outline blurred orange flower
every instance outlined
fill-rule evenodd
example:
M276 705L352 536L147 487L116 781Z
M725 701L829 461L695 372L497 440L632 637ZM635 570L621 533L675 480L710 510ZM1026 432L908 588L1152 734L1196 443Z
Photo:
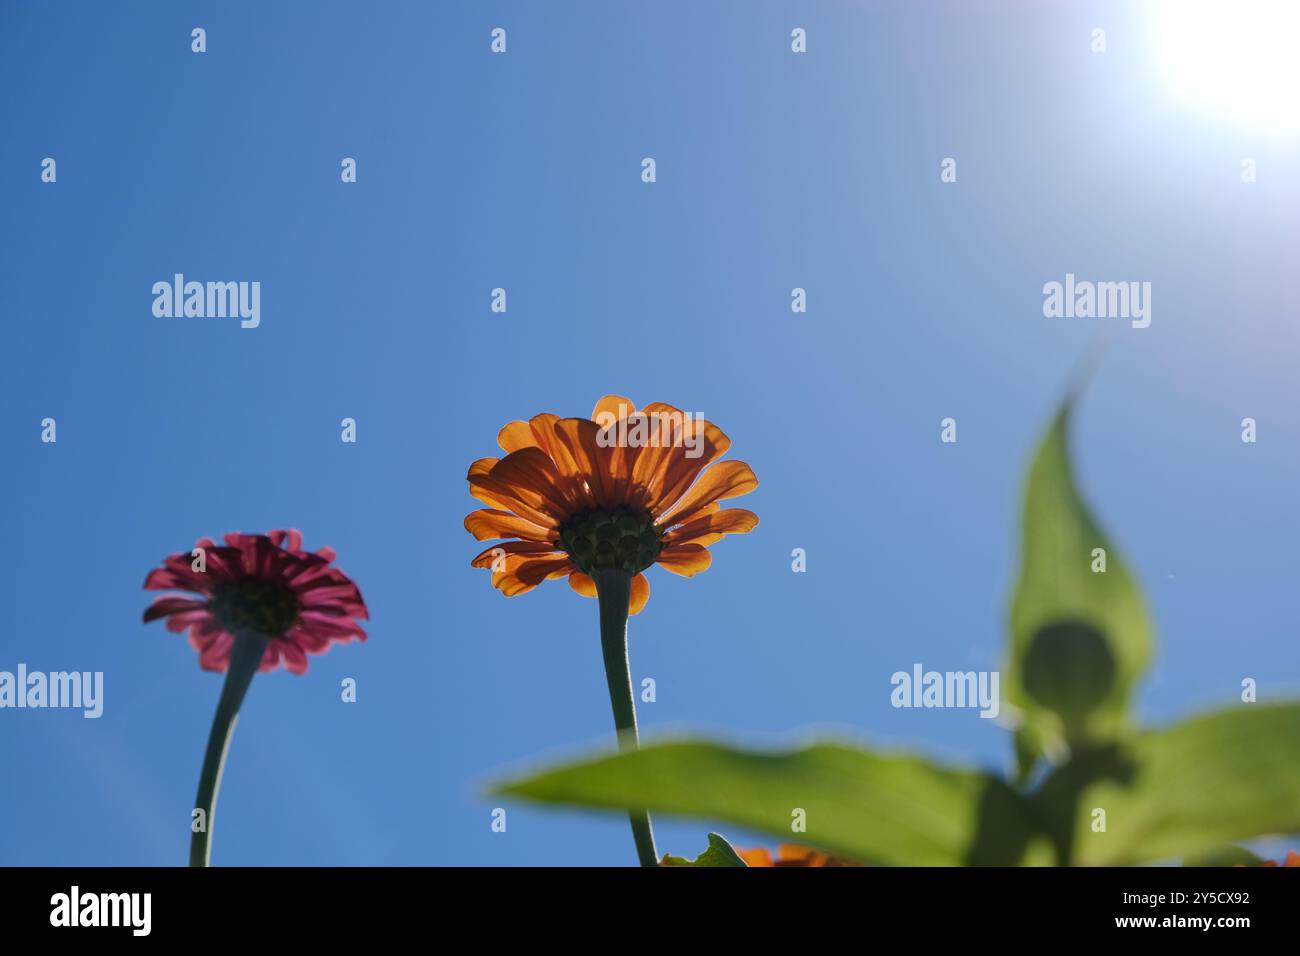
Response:
M738 849L737 852L750 867L856 867L862 865L802 845L785 843L778 846L776 859L767 848Z

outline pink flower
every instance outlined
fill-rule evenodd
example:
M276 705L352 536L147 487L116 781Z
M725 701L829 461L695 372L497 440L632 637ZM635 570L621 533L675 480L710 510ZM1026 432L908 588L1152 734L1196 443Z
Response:
M270 639L258 669L263 672L274 670L282 662L289 672L302 675L308 668L307 654L322 654L332 643L367 639L356 619L368 619L367 608L355 583L331 564L337 555L328 546L313 553L302 550L302 535L296 530L271 530L267 535L225 534L223 547L204 537L195 544L198 554L173 554L149 574L143 587L148 590L180 590L201 597L159 596L143 613L144 622L166 617L166 629L178 633L188 630L190 643L198 652L202 669L226 672L236 636L242 633L261 634Z

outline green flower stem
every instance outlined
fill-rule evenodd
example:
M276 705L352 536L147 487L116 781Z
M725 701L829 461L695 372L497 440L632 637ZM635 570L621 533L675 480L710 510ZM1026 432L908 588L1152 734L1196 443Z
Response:
M621 569L605 569L596 571L591 575L598 591L602 651L620 751L637 750L638 744L635 709L628 654L627 628L632 576ZM645 868L659 865L649 814L645 811L630 811L629 817L640 864Z
M229 665L211 728L194 807L203 811L202 828L192 833L189 866L206 867L210 865L210 848L217 796L226 757L240 707L269 641L268 637L252 632L242 632L235 637Z

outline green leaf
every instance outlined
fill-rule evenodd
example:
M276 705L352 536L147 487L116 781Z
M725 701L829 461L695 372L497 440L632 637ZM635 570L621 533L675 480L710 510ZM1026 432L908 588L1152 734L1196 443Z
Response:
M1010 613L1011 644L1006 685L1009 703L1021 712L1026 730L1019 743L1033 742L1047 751L1066 740L1077 742L1105 740L1127 730L1129 698L1153 651L1152 632L1138 584L1083 502L1074 484L1068 446L1071 406L1068 402L1057 416L1032 460L1024 493L1021 564ZM1104 549L1105 571L1094 571L1098 549Z
M1030 842L1027 804L999 778L975 771L943 769L915 757L882 755L841 745L822 744L787 753L751 753L712 743L687 741L647 746L638 751L581 762L501 786L495 791L551 803L666 813L727 822L787 840L795 840L859 862L910 865L1015 864L1022 859ZM807 830L794 829L801 820Z
M1073 847L1067 858L1081 865L1122 865L1173 860L1213 851L1227 844L1267 835L1300 833L1300 702L1273 706L1247 704L1201 716L1167 729L1142 732L1108 754L1079 755L1049 778L1034 799L1047 826ZM1095 809L1105 810L1106 832L1092 831Z
M749 867L727 840L718 834L711 832L708 835L708 848L694 860L666 855L660 863L664 866L711 867Z
M1018 788L1024 789L1031 779L1040 761L1043 748L1033 727L1023 724L1013 733L1013 747L1015 758L1014 782Z

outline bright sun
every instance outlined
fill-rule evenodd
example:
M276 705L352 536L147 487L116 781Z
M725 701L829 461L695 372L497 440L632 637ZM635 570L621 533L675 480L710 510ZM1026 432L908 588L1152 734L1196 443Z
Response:
M1186 105L1262 133L1293 134L1300 131L1300 0L1158 0L1150 4L1150 30L1160 72L1176 96Z

